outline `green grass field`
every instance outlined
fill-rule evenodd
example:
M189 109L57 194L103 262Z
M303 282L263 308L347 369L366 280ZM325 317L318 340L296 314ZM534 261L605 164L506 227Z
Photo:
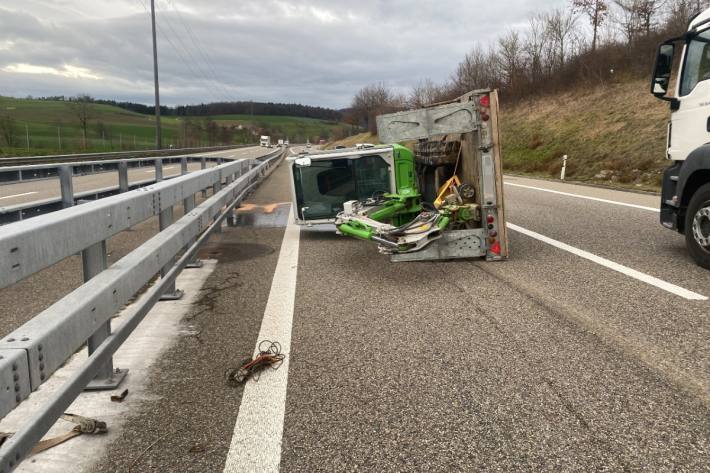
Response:
M68 102L0 97L0 123L4 116L14 119L14 141L10 146L0 130L0 156L32 155L114 151L155 148L154 118L109 105L90 104L86 146L83 146L82 133L77 115ZM211 117L218 125L230 127L241 125L241 130L235 130L227 143L223 138L210 144L230 144L257 143L259 133L269 134L275 139L286 136L293 142L317 139L321 136L329 136L341 124L308 118L280 116L223 115ZM186 119L203 128L206 117L178 117L168 116L161 119L164 147L205 146L210 145L207 133L203 130L194 132L190 139L185 138L183 128Z
M331 135L335 129L342 126L340 123L331 121L301 117L279 116L226 115L216 115L211 117L221 125L253 125L259 128L268 129L274 138L287 137L293 142L305 142L306 139L315 140L316 137L327 137Z

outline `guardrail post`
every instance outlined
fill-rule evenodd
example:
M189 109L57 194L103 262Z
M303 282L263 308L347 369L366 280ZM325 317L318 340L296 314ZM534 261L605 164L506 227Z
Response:
M229 213L226 218L228 227L235 227L236 225L236 216L235 214L236 210L234 207ZM235 174L229 174L226 178L226 185L228 186L233 182L235 178Z
M188 173L188 164L187 157L182 157L181 160L181 174L183 175Z
M74 205L73 178L73 167L68 165L58 167L58 171L60 182L62 203L62 207L65 208L70 207Z
M206 159L205 157L201 157L200 161L202 170L206 169L207 166ZM202 197L205 198L207 197L207 191L205 188L202 192Z
M173 223L173 207L171 206L162 210L159 215L159 223L160 231L162 231ZM166 289L161 298L161 300L180 300L184 294L183 290L176 289L175 282L172 282ZM168 261L168 262L161 270L161 277L165 276L175 264L175 256Z
M195 203L196 199L194 193L184 199L183 203L184 209L184 214L187 214L192 211L195 207ZM195 257L184 267L189 268L199 268L203 267L202 261ZM195 237L190 240L190 243L186 246L190 247L197 241L197 237Z
M119 189L119 192L122 193L129 191L128 170L128 165L127 161L120 161L118 164Z
M156 182L159 182L163 180L163 165L162 159L157 159L154 161L155 171L155 176Z
M215 195L221 190L222 186L221 175L221 171L219 176L218 181L213 184L213 196ZM217 225L213 231L216 233L220 233L222 231L221 226L222 225Z
M82 259L84 282L86 282L107 268L107 262L106 241L104 240L93 245L82 251ZM129 370L113 369L112 358L98 370L95 377L85 388L85 390L95 391L96 390L111 390L117 388L125 377ZM87 341L88 352L90 356L108 337L111 333L111 323L109 319L100 327L96 331Z

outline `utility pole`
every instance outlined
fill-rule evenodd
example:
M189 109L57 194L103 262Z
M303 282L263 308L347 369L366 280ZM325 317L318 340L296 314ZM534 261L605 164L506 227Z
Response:
M28 125L29 124L25 123L26 133L26 138L27 150L29 153L30 149L30 142Z
M152 29L153 51L154 77L155 99L156 136L156 149L161 149L162 147L160 111L159 88L157 52L156 28L155 17L155 11L154 0L151 0L151 15Z

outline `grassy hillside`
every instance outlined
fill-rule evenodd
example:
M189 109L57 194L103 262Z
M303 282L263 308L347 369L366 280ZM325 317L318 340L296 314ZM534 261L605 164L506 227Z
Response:
M0 96L0 156L112 151L154 148L154 118L109 105L89 104L89 121L86 147L83 146L82 133L77 115L68 102L11 98ZM300 117L245 115L224 115L211 117L218 125L234 129L227 139L221 133L213 144L231 144L258 142L258 134L265 133L277 138L288 136L293 142L309 140L316 142L320 136L329 136L340 124L332 122ZM201 146L210 144L205 128L206 117L184 117L164 116L161 120L164 146ZM9 145L2 132L2 119L9 116L14 122L14 145ZM185 125L190 122L190 138L186 139Z
M568 155L567 178L575 180L611 184L642 189L657 189L660 183L662 169L668 165L665 159L666 124L669 117L668 105L649 95L647 81L633 81L532 100L513 106L503 106L501 119L504 165L507 171L525 173L547 177L559 177L563 155Z
M27 154L27 135L29 134L30 154L43 154L57 152L70 152L83 151L81 130L77 116L66 102L58 101L46 101L0 97L0 117L8 116L15 120L16 128L16 146L9 146L4 139L0 139L0 155ZM87 146L87 151L97 151L127 149L141 149L154 148L154 117L139 114L109 105L90 104ZM167 146L177 139L179 122L176 118L164 117L162 121L164 140Z

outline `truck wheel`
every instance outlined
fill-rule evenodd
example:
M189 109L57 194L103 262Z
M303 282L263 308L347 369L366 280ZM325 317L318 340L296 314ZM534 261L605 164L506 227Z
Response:
M710 269L710 184L706 184L697 190L691 199L687 210L685 224L685 234L687 247L692 257L697 264L707 269Z

